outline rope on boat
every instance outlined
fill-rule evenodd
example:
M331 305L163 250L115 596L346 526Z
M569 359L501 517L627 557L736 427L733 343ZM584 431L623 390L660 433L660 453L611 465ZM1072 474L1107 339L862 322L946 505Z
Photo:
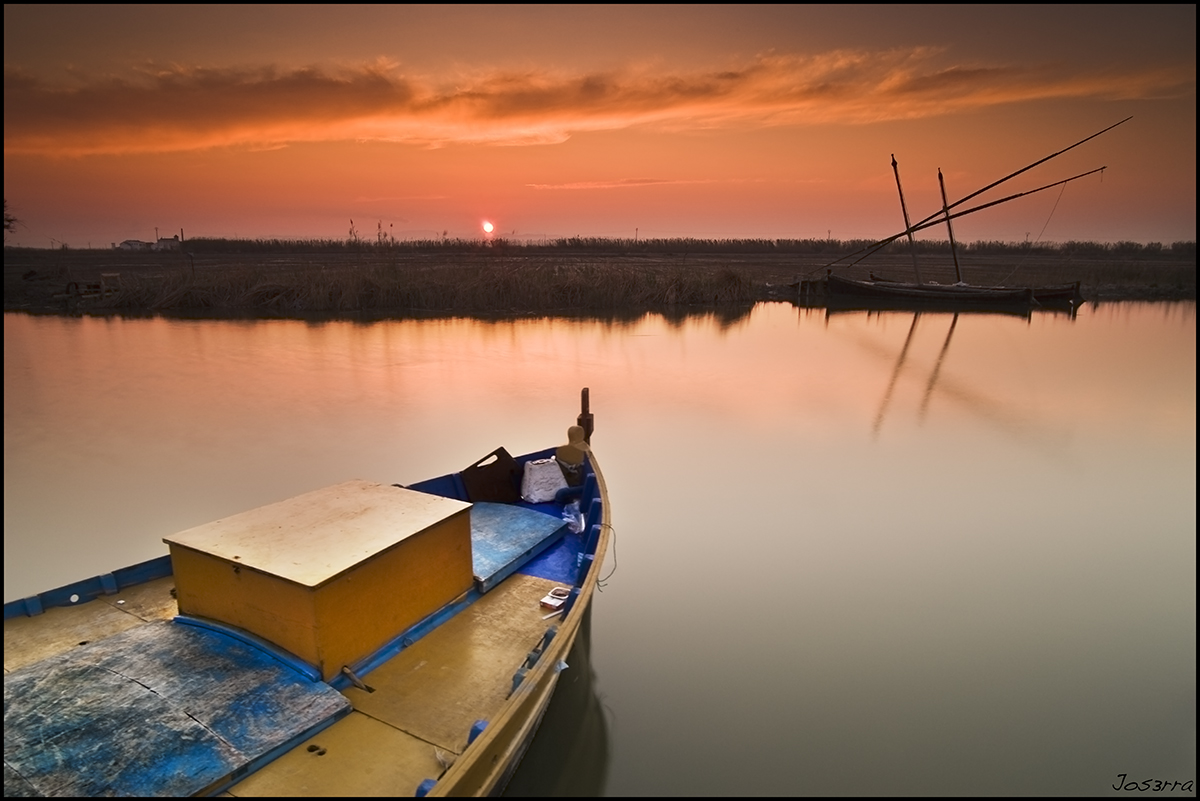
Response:
M1019 269L1023 266L1023 262L1029 258L1033 246L1040 242L1065 192L1066 184L1063 184L1059 197L1052 208L1045 223L1038 236L1030 245L1030 250L1026 252L1010 272L1002 279L998 283L1003 286L1015 273Z
M597 590L602 592L607 582L615 572L617 568L616 535L615 527L608 523L602 523L601 526L608 529L612 536L612 551L614 559L614 565L607 576L597 579Z

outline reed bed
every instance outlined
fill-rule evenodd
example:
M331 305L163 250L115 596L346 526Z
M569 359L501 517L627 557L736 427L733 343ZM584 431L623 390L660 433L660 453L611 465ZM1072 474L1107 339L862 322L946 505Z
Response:
M852 251L854 243L817 241L741 241L657 240L633 242L573 239L542 246L448 242L419 247L266 242L239 250L229 241L189 240L187 251L163 252L5 248L5 310L206 316L282 316L337 315L374 317L539 314L635 317L650 310L666 314L737 313L758 301L794 299L796 281L823 278L832 261ZM1043 285L1081 281L1084 298L1108 300L1176 300L1196 297L1195 246L1192 242L1170 245L1070 243L1054 247L977 243L959 249L964 281L985 285ZM904 247L893 247L856 264L838 263L838 274L864 279L871 273L899 280L912 280L912 254ZM917 255L923 279L952 284L956 279L950 249L935 243L921 243Z
M753 283L733 269L697 272L680 266L654 269L619 263L562 263L547 259L510 258L471 264L390 267L383 265L288 268L174 270L155 275L133 274L120 279L119 291L98 301L95 308L165 312L264 311L274 313L378 313L398 310L435 313L611 311L698 305L752 304L755 299Z

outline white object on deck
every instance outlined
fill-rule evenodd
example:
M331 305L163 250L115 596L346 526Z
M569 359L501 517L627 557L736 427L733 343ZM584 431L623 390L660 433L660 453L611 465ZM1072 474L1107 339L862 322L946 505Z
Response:
M527 462L525 466L522 484L522 496L528 503L540 503L554 500L558 490L568 486L561 469L555 459L540 459Z

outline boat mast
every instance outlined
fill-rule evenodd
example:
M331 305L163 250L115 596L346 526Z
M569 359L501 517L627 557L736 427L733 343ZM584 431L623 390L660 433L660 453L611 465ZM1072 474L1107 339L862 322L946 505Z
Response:
M948 231L951 250L955 266L957 281L959 284L963 283L963 279L959 262L957 256L956 247L951 222L951 218L949 208L947 201L942 172L939 167L938 172L938 176L943 202L943 210Z
M922 284L923 282L919 271L917 255L915 247L915 240L913 235L899 176L897 162L893 153L891 163L895 176L902 209L905 226L910 244L910 250L912 254L913 265L917 283Z
M1051 154L980 189L958 200L953 204L948 205L952 209L971 199L1027 171L1093 139L1132 119L1130 116L1061 150ZM935 218L939 217L945 210L941 213L935 213L911 226L905 231L841 257L825 265L823 270L865 251L870 251L869 256L877 249L906 234L938 223ZM1003 199L954 214L955 218L999 203L1049 188L1092 173L1089 172L1027 192L1016 194Z
M822 269L829 268L859 254L865 254L846 266L853 266L888 244L910 233L922 230L942 224L942 219L934 219L944 217L944 212L939 212L925 220L912 225L909 229L882 240L877 241L849 254L843 256L825 265ZM1107 169L1105 166L1059 181L970 208L950 214L950 219L955 219L1022 197L1062 185ZM955 204L949 204L952 209Z

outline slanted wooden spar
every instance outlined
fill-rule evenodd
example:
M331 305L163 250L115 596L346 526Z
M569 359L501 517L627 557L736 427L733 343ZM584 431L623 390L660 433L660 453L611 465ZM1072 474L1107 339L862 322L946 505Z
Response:
M1075 148L1132 119L1130 116L1061 150L1036 161L948 205L947 209L953 209L987 191L1033 168ZM827 269L847 259L865 252L870 255L885 245L901 237L940 223L939 217L943 216L944 210L932 214L911 226L906 225L906 230L841 257L825 265L822 269ZM1102 167L1091 171L1029 191L1017 194L951 215L949 219L960 217L1014 199L1069 182L1106 169Z

